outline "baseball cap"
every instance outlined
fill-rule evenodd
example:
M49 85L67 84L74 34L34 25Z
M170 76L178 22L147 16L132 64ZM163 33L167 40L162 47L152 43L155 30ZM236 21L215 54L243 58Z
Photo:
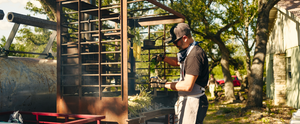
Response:
M166 39L165 42L166 43L168 44L178 40L184 36L185 35L189 35L190 33L190 28L188 24L184 23L180 23L174 26L170 29L170 38Z

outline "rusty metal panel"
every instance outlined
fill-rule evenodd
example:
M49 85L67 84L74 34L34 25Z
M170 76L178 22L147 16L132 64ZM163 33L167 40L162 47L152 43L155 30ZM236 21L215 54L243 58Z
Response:
M125 122L128 117L123 115L127 115L127 106L123 104L124 102L121 98L113 97L115 98L109 97L111 98L106 97L102 97L101 101L99 98L95 97L80 97L82 98L71 96L65 96L57 103L61 105L61 109L58 109L57 113L61 113L72 114L76 113L87 114L105 115L106 116L104 120L102 121L117 122L120 124L124 124L127 122Z
M59 108L57 108L57 113L70 114L75 114L79 113L79 103L80 99L76 96L65 96L63 97L57 101L57 103L59 106Z
M125 124L125 120L127 119L127 107L124 103L121 98L115 97L102 97L101 100L99 98L85 97L81 99L81 105L86 107L84 108L86 109L82 109L82 113L86 114L90 113L94 113L98 115L107 115L104 121L118 122L120 124Z
M57 62L56 60L36 59L30 58L8 57L0 57L0 90L0 112L20 110L21 111L30 111L51 112L55 112L56 108L56 101L55 103L56 95L56 85L57 79L56 66Z

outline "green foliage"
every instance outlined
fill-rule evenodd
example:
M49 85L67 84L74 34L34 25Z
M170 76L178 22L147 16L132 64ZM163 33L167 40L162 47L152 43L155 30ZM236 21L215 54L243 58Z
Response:
M215 67L212 71L212 72L214 75L215 79L219 80L224 78L223 75L222 69L221 65L219 65Z
M235 72L235 67L238 70L241 75L246 75L247 73L246 66L246 62L245 55L241 53L243 53L243 51L242 46L234 43L228 43L227 46L228 47L230 51L230 56L231 54L232 58L230 61L230 65L229 66L230 70L230 74L232 75L236 75ZM223 74L221 65L217 65L212 71L211 73L215 74L215 78L218 79L223 79Z
M211 60L209 64L213 67L220 62L221 56L221 52L219 47L222 47L223 51L227 49L231 57L232 58L237 50L241 46L234 43L236 36L232 34L232 24L237 24L236 22L240 21L241 17L241 5L239 0L217 0L213 1L201 0L174 0L172 8L173 9L183 14L186 18L186 22L190 25L191 29L194 34L196 40L206 39L204 47L202 46L208 55ZM216 46L216 41L223 42L226 47L225 49L222 45L222 43L218 43ZM218 38L215 36L220 36ZM243 67L242 65L238 67ZM225 28L230 27L227 29Z
M264 96L266 93L266 89L267 87L266 82L263 82L263 92Z
M34 15L39 14L46 14L45 10L43 8L39 8L35 6L34 5L33 3L29 1L29 3L28 1L25 7L25 9L30 11L35 13L34 14Z
M38 53L42 53L44 50L49 40L50 36L52 32L48 30L41 28L36 28L36 26L32 32L32 29L25 26L25 28L20 29L18 32L19 36L16 36L15 38L18 42L24 46L24 48L22 49L17 49L16 51L34 52ZM33 57L35 58L39 56L40 55L24 54L23 53L22 57ZM52 46L53 53L54 52L56 52L56 42L54 42Z
M10 49L12 51L34 52L38 53L42 53L44 50L49 40L50 36L52 32L46 29L38 28L37 27L33 28L33 29L26 26L23 28L18 30L17 36L15 37L15 41L11 44ZM39 8L35 6L30 2L27 2L27 4L25 8L26 9L32 12L34 12L34 16L36 14L47 14L47 12L43 9L45 8ZM12 53L7 54L10 56L29 57L38 57L39 55L28 54ZM1 42L0 46L3 48L6 42L6 38L4 36L1 38ZM52 51L55 52L56 52L57 48L56 47L56 42L54 42L52 46Z
M47 6L46 8L40 7L42 8L39 8L35 6L34 5L34 4L29 1L29 3L28 1L25 7L26 10L30 10L29 11L34 13L34 15L39 14L46 14L48 19L52 21L56 21L55 17L56 15L56 13L53 13L50 8L55 6ZM38 2L43 2L41 3L45 2L42 0Z
M12 43L9 49L9 50L14 51L24 51L24 50L26 47L20 43L18 42L16 43ZM6 37L4 36L2 36L0 44L0 47L3 48L5 46L6 42ZM13 56L24 57L25 55L26 54L13 53L9 53L8 56Z
M224 78L221 65L219 65L215 67L212 71L212 72L214 75L215 79L219 80ZM229 68L230 66L230 73L231 75L235 75L234 68L234 67L230 65Z

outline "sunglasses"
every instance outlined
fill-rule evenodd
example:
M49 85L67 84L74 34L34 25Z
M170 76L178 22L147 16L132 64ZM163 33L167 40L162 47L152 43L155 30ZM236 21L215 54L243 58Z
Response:
M183 38L181 36L179 39L173 42L173 44L177 45L178 41L179 41Z

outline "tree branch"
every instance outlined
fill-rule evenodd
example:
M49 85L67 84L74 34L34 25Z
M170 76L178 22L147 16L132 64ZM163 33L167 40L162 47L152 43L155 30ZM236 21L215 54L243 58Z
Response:
M214 0L209 0L209 1L206 7L209 8L211 5L213 1Z
M231 27L241 21L239 20L241 19L239 19L235 21L226 25L226 26L220 29L216 34L218 36L220 36L222 32L227 30Z
M267 3L266 10L263 11L269 11L273 8L275 4L276 4L281 0L269 0Z
M52 21L56 21L56 1L54 0L39 0L39 1L47 14L47 15L50 19Z
M250 50L254 47L255 41L254 41L251 46L250 49Z
M188 23L189 26L192 32L200 35L203 37L207 37L206 36L204 33L197 31L193 28L192 28L191 24L192 24L191 20L187 19Z
M236 28L236 27L233 26L233 30L235 35L237 35L238 38L243 39L245 38L241 35L242 34L238 32Z

